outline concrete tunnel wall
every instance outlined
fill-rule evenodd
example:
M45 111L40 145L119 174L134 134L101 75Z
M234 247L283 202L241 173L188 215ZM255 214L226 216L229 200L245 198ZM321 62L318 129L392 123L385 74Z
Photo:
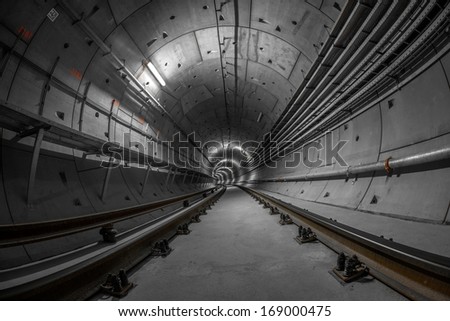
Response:
M450 53L447 53L408 83L376 104L367 105L368 109L345 124L331 131L335 143L340 140L349 141L340 153L349 166L384 161L390 157L399 158L450 146L450 93L449 89L450 69ZM267 182L256 184L243 184L315 203L321 203L405 219L440 224L450 224L449 212L450 168L442 168L389 176L360 177L348 180L342 179L289 182ZM290 178L301 175L318 173L341 168L335 161L333 164L325 164L318 168L309 168L303 164L295 168L288 168L278 165L276 169L262 168L246 174L239 178L239 182L256 180ZM318 158L325 160L324 152L311 148L309 158L313 162ZM292 155L277 162L293 160ZM324 136L318 140L324 146Z
M42 2L32 14L24 10L1 25L0 41L9 47L13 47L21 57L13 56L5 66L0 79L0 99L19 106L61 124L106 141L121 142L124 133L130 133L132 141L146 143L147 139L144 134L168 141L177 130L169 120L158 112L144 109L133 93L128 90L129 83L107 64L102 52L85 37L65 14L61 14L55 23L42 23L52 6ZM11 224L64 218L123 208L200 190L200 184L190 184L189 178L182 184L183 176L177 175L173 184L165 187L166 173L152 172L144 196L139 195L146 169L113 169L107 197L103 202L100 197L106 170L100 166L100 161L109 159L93 155L84 156L80 151L44 142L38 165L35 199L31 207L26 205L26 193L34 138L25 138L18 144L6 143L16 134L0 128L2 141L0 160L0 224ZM450 54L448 53L405 86L344 125L331 131L335 138L349 141L343 151L344 158L349 165L374 162L392 157L399 157L449 146L450 136L449 84L450 74ZM449 210L450 171L449 167L388 177L361 177L356 180L332 180L286 183L260 183L251 186L305 200L390 216L439 224L450 223ZM99 240L98 230L94 230L63 238L19 247L0 249L0 268L7 268L39 260L71 250ZM115 28L112 24L101 29L101 36L125 58L132 71L139 75L143 60L138 50L121 27ZM305 167L272 169L262 168L241 177L235 182L292 176L323 171L339 166L335 164L311 170ZM117 229L122 231L165 213L169 209L118 224ZM303 80L300 63L293 72L292 81L298 84ZM287 101L294 88L282 85L273 91L281 91ZM110 21L102 5L98 21ZM155 88L149 88L162 101L169 98ZM333 1L325 1L327 12L337 15L332 7ZM279 100L274 111L274 119L281 113ZM22 39L16 43L18 30L23 30ZM258 112L250 110L251 118L256 120ZM310 46L310 56L315 57L315 48ZM244 127L252 128L250 122L243 120ZM326 38L325 28L317 39ZM145 83L145 76L143 72L138 78ZM377 199L376 205L372 201L375 195ZM19 21L27 21L26 27ZM281 77L277 84L286 80ZM49 83L50 71L53 81Z
M102 188L107 169L100 166L100 162L57 153L50 151L43 151L39 160L36 181L36 189L31 206L27 205L26 193L32 153L31 148L25 146L20 147L3 144L2 148L1 203L1 213L0 224L8 224L44 221L67 218L129 207L198 191L209 187L198 183L190 184L191 177L184 178L183 174L177 174L172 182L173 174L166 187L167 172L151 172L144 194L140 194L146 170L137 168L118 168L112 170L106 197L102 202L101 197ZM0 250L0 268L6 268L39 260L75 249L100 240L98 229L48 241ZM119 233L141 224L164 215L182 206L180 204L114 225Z
M123 135L129 133L132 141L146 146L150 136L161 141L170 141L177 130L167 117L158 112L143 109L139 102L127 88L128 82L120 77L114 69L110 67L97 47L89 45L67 16L62 15L56 24L46 24L34 36L33 31L38 28L40 19L46 16L48 7L36 6L39 11L32 16L23 17L27 12L16 13L20 18L0 27L1 42L15 49L23 58L11 56L0 78L0 99L61 124L106 141L117 142L124 146ZM82 152L43 141L38 164L32 205L27 205L27 187L35 138L29 137L22 139L19 144L7 144L8 140L17 134L2 128L0 134L2 139L0 161L0 224L13 224L60 219L124 208L198 191L211 187L212 179L195 179L191 185L191 175L185 179L182 173L177 173L174 179L172 175L166 187L167 171L150 173L144 195L140 194L147 169L133 167L128 169L120 168L112 170L107 195L102 202L101 195L106 169L99 165L110 158L99 155L83 156ZM98 229L62 238L23 246L0 249L0 268L7 268L36 261L81 247L101 239ZM177 205L115 225L119 233L174 210ZM17 35L10 30L19 30L25 28L20 42L15 43ZM53 82L49 82L49 72L57 60L56 66L52 74ZM154 156L163 158L161 150L156 149ZM134 52L126 46L120 47L128 49L127 58ZM27 21L26 28L17 24L21 21ZM85 99L75 98L87 94ZM198 160L202 157L196 150ZM2 54L7 51L2 47ZM144 119L152 119L150 123Z

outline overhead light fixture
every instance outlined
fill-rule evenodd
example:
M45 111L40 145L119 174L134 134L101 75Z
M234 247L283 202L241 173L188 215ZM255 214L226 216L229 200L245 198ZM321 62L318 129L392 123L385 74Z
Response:
M147 65L154 77L157 79L161 86L166 86L166 83L154 65L150 62L149 61Z

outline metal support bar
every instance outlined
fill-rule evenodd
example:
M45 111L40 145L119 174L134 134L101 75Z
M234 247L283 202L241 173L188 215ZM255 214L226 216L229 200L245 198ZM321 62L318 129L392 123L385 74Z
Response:
M53 74L60 59L59 55L56 59L48 76L48 78L42 90L39 108L39 115L43 115L44 106L46 98L47 93L50 89L50 85L52 78Z
M114 107L116 103L116 101L114 98L111 103L110 114L108 116L108 123L107 140L110 141L111 141L111 127L112 119L114 116ZM129 146L126 146L124 147L129 148Z
M113 156L112 158L111 156L109 162L102 189L101 200L104 201L106 196L110 179L111 175L111 170L112 172L113 167L111 166L114 160Z
M149 165L146 172L142 187L140 195L143 196L144 194L145 188L147 184L148 180L151 170L151 166Z
M194 181L195 175L193 172L190 183L191 185Z
M170 167L168 173L165 184L166 189L168 187L168 183L172 172L172 170Z
M185 181L188 175L186 171L184 174L184 175L183 179L182 184L185 184Z
M41 125L43 126L38 126L21 132L19 133L9 141L12 143L16 143L20 141L21 139L34 135L40 131L42 129L45 131L50 129L52 127L49 125Z
M83 126L82 128L84 117L84 109L86 102L87 96L90 88L91 82L88 82L85 87L83 100L82 101L80 109L79 124L79 131L82 132Z
M171 185L175 184L174 183L174 182L176 175L177 171L178 170L174 169L173 176L171 181Z
M44 129L40 128L37 134L37 135L34 146L32 159L28 184L27 198L27 202L29 206L30 205L33 199L33 192L35 181L37 169L38 162L40 154L40 151L44 135Z

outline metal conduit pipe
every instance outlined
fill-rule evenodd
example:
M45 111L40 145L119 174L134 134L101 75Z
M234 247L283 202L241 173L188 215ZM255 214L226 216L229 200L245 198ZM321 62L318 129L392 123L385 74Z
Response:
M292 139L293 135L285 137L294 130L304 126L307 121L318 111L320 110L320 114L316 117L318 118L325 112L335 105L338 99L334 100L332 103L325 107L328 102L341 90L349 83L350 83L355 76L366 64L375 53L383 47L388 40L397 30L401 26L401 22L405 19L410 11L406 10L402 15L403 19L399 19L377 45L372 49L370 54L352 71L347 76L325 99L321 100L320 104L315 109L313 113L311 113L304 119L296 121L296 127L294 128L290 127L288 130L284 131L284 135L279 139L286 140ZM375 70L379 65L388 58L394 47L396 48L403 43L397 39L396 43L392 45L391 49L375 62L369 71L365 71L365 76L369 75L371 71ZM351 86L345 90L348 91L360 84L364 77L360 76L357 81L353 82ZM415 29L410 27L406 33L408 35ZM413 10L413 3L410 3L408 9ZM431 3L428 8L430 11L434 3ZM314 120L311 120L306 126L308 127ZM419 22L423 21L421 18ZM415 25L418 21L416 20Z
M392 94L398 89L392 88L386 92L368 105L352 115L336 120L338 122L329 129L332 131L338 128L361 114L374 106L379 103L387 97ZM449 44L444 48L432 59L427 63L405 79L400 83L398 85L400 88L404 86L428 68L437 61L450 50L450 44ZM314 138L309 139L297 147L293 146L294 147L285 154L288 155L298 149L311 143L319 138L323 137L325 134L323 133L318 136ZM253 171L251 170L246 173ZM281 147L284 145L280 145Z
M364 93L381 81L383 77L387 75L394 68L402 62L409 55L412 50L410 49L404 53L392 64L387 68L363 89L321 121L307 132L302 135L302 132L313 124L313 119L305 126L305 120L296 127L297 130L290 131L291 134L288 138L284 137L283 139L295 141L296 140L300 140L313 132L325 122L329 120L333 116L340 112ZM407 31L399 38L397 40L396 44L392 46L390 50L384 54L384 58L388 57L402 42L410 34L414 31L416 26L422 21L435 5L436 1L432 1L421 13L419 18L411 24ZM410 48L416 49L426 38L428 34L432 33L443 20L448 13L450 5L447 5L432 25L427 30ZM336 104L337 100L336 100L322 111L317 118L318 118L332 108ZM373 71L381 62L377 60L377 63L369 69L366 73ZM356 87L359 82L355 82L347 89L350 90ZM346 80L348 82L350 76L355 73L353 71ZM322 106L327 102L325 101L320 105Z
M335 41L347 23L347 21L351 15L356 5L356 1L347 1L347 2L337 21L336 22L333 27L328 38L323 46L322 45L321 51L311 67L309 71L297 92L296 96L299 97L303 94L308 82L315 76L323 60L327 55L327 52L331 50ZM283 126L279 131L281 131L285 126L289 124L291 119L294 118L290 114L294 107L294 103L285 111L280 119L274 127L275 131L278 126ZM287 119L286 124L282 125L282 122Z
M420 16L397 41L396 43L392 45L388 51L383 56L380 60L365 72L364 76L361 76L358 81L356 81L346 90L349 91L355 88L384 61L398 48L411 33L415 31L416 26L420 24L426 17L426 16L432 9L436 3L436 1L432 1L423 11ZM389 66L363 89L356 94L337 109L338 110L342 110L362 95L361 94L365 92L370 88L374 86L396 66L398 66L408 56L404 53ZM313 123L311 122L305 125L305 119L294 129L301 129L300 132L291 131L291 135L285 138L287 140L296 140L303 130L303 132ZM316 119L318 119L336 105L339 99L336 99L319 113ZM418 40L417 39L411 47L418 47L426 37L421 36ZM433 32L435 24L433 24L425 34ZM447 10L444 10L439 17L445 17L447 14ZM326 101L322 102L318 108L325 105ZM313 128L316 128L324 122L322 121ZM350 81L349 76L345 81ZM406 53L413 51L409 49Z
M334 68L330 68L326 76L322 78L319 83L309 95L309 100L314 93L315 95L313 103L308 106L308 109L304 109L302 113L297 112L293 119L292 124L283 133L287 133L300 121L304 122L313 116L324 102L329 100L345 83L341 83L337 88L332 89L332 93L325 98L324 96L330 92L330 85L341 82L337 80L348 67L355 59L362 50L367 44L369 40L373 38L376 30L382 26L388 15L392 12L394 5L383 15L383 19L380 19L377 25L370 34L366 36L366 39L362 45L358 47L353 56L348 59L346 63L330 81L329 73L336 68L335 65L340 62L340 60L345 58L349 50L361 34L364 29L371 21L367 19L365 24L362 25L359 31L348 45L341 55L336 61ZM380 8L380 3L377 4L367 17L374 19L375 15ZM319 101L323 102L307 115L305 116L306 113L311 107ZM364 66L359 64L358 68L354 68L351 73L354 74ZM367 55L373 56L377 51L373 47ZM293 105L299 104L300 96L294 103ZM391 35L394 30L390 30ZM279 135L284 135L280 131ZM277 135L273 138L276 139ZM380 46L379 44L376 48Z
M390 88L375 100L370 103L347 117L343 117L336 119L334 125L326 126L331 131L335 130L340 127L357 117L382 101L394 93L398 89L396 88ZM440 60L442 56L450 50L450 44L449 44L439 52L439 53L418 69L413 72L413 73L403 80L397 85L399 89L405 86L419 75L432 66L436 61ZM301 145L305 146L320 138L324 137L327 133L322 133L318 137L305 141L307 142ZM295 151L296 149L291 150Z
M299 131L291 135L286 139L299 140L315 130L332 117L343 110L369 90L375 86L395 68L399 65L419 46L427 39L429 34L433 33L440 23L445 20L450 10L450 5L447 6L431 26L411 45L409 49L390 65L380 74L362 89L351 97L351 98L328 115L305 133L305 130L309 127L312 122L306 125L302 123L297 127ZM318 119L336 105L337 100L332 103L317 116ZM415 28L415 24L410 27L409 31L413 32ZM376 67L372 67L366 72L372 72ZM348 89L350 90L356 87L355 83ZM400 38L403 43L405 36ZM426 14L421 16L425 19ZM430 11L432 7L428 7Z
M326 98L322 100L320 105L316 109L316 110L320 108L326 104L337 92L343 88L348 81L352 79L353 76L367 64L370 60L385 44L389 37L394 34L397 29L401 26L401 24L408 15L413 9L418 1L410 1L410 2L400 18L398 19L380 41L378 41L376 46L372 48L370 52L366 56L358 65L358 66L351 71L347 76L346 79L339 83L341 84L335 88ZM299 96L293 104L294 105L299 103ZM335 78L339 76L341 74L336 74ZM295 116L291 119L298 119ZM297 129L298 127L301 125L297 125ZM298 112L297 113L294 115L298 115ZM285 133L288 132L286 129ZM282 140L285 136L281 138ZM292 129L292 126L289 128ZM302 109L300 108L298 111Z
M386 159L386 160L373 163L359 165L349 166L346 168L339 170L303 175L295 177L277 178L250 182L284 182L307 181L333 179L343 177L350 177L368 173L384 171L388 174L395 170L398 170L410 167L435 163L448 160L449 162L443 165L445 167L450 166L450 147L446 147L439 150L416 154L397 159L391 158Z
M320 75L319 71L323 69L326 61L335 53L341 51L339 55L340 56L344 55L351 47L350 45L342 49L339 43L345 40L340 38L347 36L346 29L352 26L354 20L358 21L368 8L367 6L360 3L358 3L351 14L346 23L335 39L332 39L333 45L322 60L317 69L315 69L314 73L308 81L307 85L303 89L296 99L291 105L293 107L298 104L301 99L305 100L312 95L316 91L317 87L316 85L311 85L311 82L315 81L328 80L328 77ZM298 108L295 113L277 133L273 138L275 141L283 132L289 131L290 128L295 125L298 117L308 111L308 108ZM327 74L327 76L332 68L328 68Z

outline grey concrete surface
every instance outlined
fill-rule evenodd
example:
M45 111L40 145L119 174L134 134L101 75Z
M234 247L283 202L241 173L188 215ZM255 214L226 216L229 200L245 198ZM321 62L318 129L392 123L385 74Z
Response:
M176 250L167 257L152 259L129 278L138 285L122 300L404 300L402 296L378 281L369 277L358 282L343 286L328 272L335 264L336 254L320 243L309 244L300 246L294 239L297 232L296 226L279 226L277 216L272 216L239 188L229 188L226 193L207 215L202 217L202 223L191 225L192 234L178 237L170 245Z
M372 234L378 236L382 235L387 239L392 238L395 242L443 256L450 257L450 241L449 237L450 229L450 225L433 224L429 223L411 221L364 212L304 200L265 190L258 190L261 192L296 206L310 211L326 218L331 218L339 222Z

